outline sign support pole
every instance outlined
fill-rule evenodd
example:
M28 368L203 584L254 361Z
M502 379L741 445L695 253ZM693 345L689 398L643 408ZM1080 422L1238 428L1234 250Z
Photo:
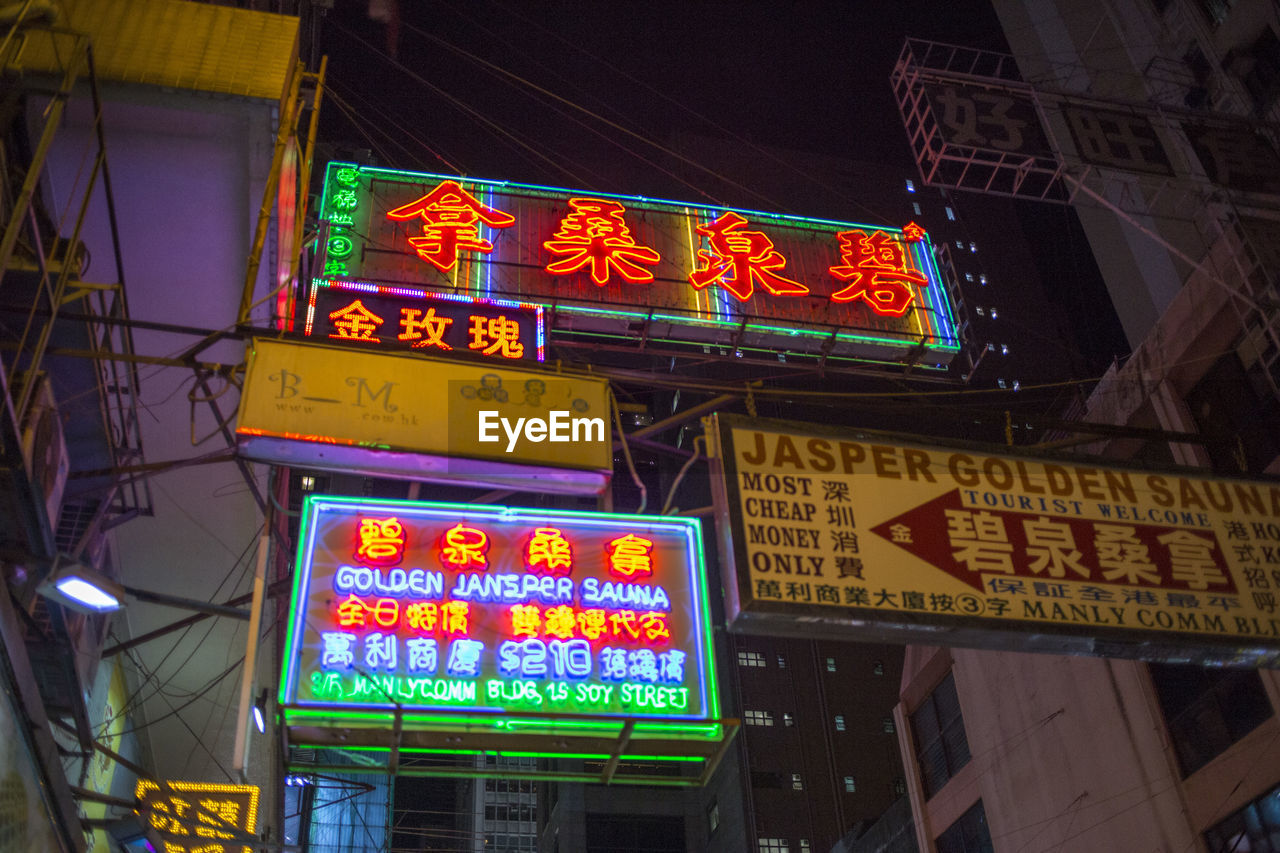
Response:
M239 709L237 718L236 737L234 748L235 772L242 782L246 781L249 747L249 720L256 684L256 662L262 618L262 611L265 594L265 577L270 541L269 531L265 531L259 541L250 612L249 628L241 682Z

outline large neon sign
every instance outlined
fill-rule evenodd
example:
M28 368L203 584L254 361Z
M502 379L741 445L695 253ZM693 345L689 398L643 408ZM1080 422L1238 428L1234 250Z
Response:
M956 325L926 232L914 222L901 227L834 222L720 207L410 173L333 163L329 167L321 214L331 225L319 282L340 279L417 284L434 291L555 306L555 334L570 337L628 335L639 322L646 338L674 345L729 344L744 352L823 353L827 358L910 359L923 368L944 366L958 349ZM356 329L373 321L355 315Z
M286 721L331 720L376 709L399 709L406 728L431 729L438 714L472 714L474 726L510 727L512 715L537 714L538 724L555 730L555 715L568 715L579 729L587 718L623 718L661 723L665 736L707 738L719 727L695 724L718 715L699 524L696 519L569 512L312 496L304 508L280 695Z

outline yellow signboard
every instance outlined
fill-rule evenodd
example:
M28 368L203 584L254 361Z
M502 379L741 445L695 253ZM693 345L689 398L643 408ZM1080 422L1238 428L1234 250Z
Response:
M1185 473L1154 472L906 444L806 426L719 416L716 423L722 538L734 568L726 577L732 627L791 633L853 635L858 629L914 641L1168 658L1219 659L1270 665L1280 663L1280 482L1213 479Z
M260 790L257 785L208 783L141 779L136 784L135 795L151 829L159 836L165 853L250 853L251 847L238 842L249 840L255 831Z
M236 429L242 456L324 469L349 469L393 476L497 486L519 485L535 479L541 491L596 493L604 488L613 467L607 381L597 378L544 371L518 370L475 363L272 340L256 340L252 345Z
M122 667L118 656L111 671L101 728L106 729L98 737L98 741L114 752L120 752L122 733L126 725L125 706L129 696ZM116 765L105 753L95 752L91 760L84 787L88 790L101 794L110 794ZM105 830L97 829L86 836L86 853L103 853L112 849L110 840ZM85 800L82 805L85 817L93 819L106 817L106 804Z

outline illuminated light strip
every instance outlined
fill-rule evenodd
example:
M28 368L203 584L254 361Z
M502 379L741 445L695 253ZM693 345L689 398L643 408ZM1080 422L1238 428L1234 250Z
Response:
M313 279L306 315L304 330L304 334L308 336L312 333L316 308L316 303L318 296L318 291L317 282Z
M316 434L300 433L288 431L275 431L258 428L237 426L236 434L305 441L316 443L329 444L343 446L354 446L385 450L392 449L389 444L338 438Z
M400 747L397 752L406 754L478 755L515 758L520 757L576 759L587 760L607 760L612 757L610 753L549 753L530 751L513 751L477 748L473 749L457 749L414 747ZM703 756L673 755L623 754L620 758L625 761L639 761L693 763L702 763L709 759ZM342 748L347 752L358 752L373 755L390 755L390 750L384 748L354 746ZM326 745L291 740L291 745L306 748L326 748ZM505 775L518 776L519 772L512 768L513 772L508 774L505 770L493 774L496 779Z
M582 313L607 316L625 316L667 321L683 325L698 325L731 327L736 328L739 323L687 317L636 312L565 305L558 308L561 313ZM746 329L754 331L764 331L787 336L805 336L825 339L831 337L831 332L792 327L779 327L748 323ZM903 346L902 338L883 338L855 332L836 332L837 339L855 342L881 343ZM680 343L691 345L728 346L722 343L680 340ZM951 347L940 342L936 345L940 348L959 350L958 346Z
M531 734L543 731L571 734L568 729L587 732L587 736L603 733L611 737L619 736L628 719L635 722L632 736L634 740L676 739L681 740L715 740L723 736L724 726L718 723L667 721L642 721L625 715L601 717L595 720L515 718L495 717L479 719L486 709L478 709L469 716L463 717L434 714L404 713L401 718L405 724L427 726L440 731L474 731L479 728L512 731L518 728ZM293 705L282 707L287 725L316 725L359 722L391 724L395 717L394 712L372 712L356 709L369 706L328 706L320 708ZM498 713L519 713L499 709Z

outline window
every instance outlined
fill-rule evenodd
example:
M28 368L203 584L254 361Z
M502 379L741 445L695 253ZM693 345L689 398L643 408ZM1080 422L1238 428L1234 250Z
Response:
M834 720L835 730L841 732L846 731L845 715L835 715Z
M975 312L977 316L986 317L985 310L982 306L975 306Z
M992 319L998 319L998 310L993 306L990 310L990 315Z
M1247 70L1242 75L1242 80L1259 112L1267 110L1280 94L1280 41L1271 27L1267 26L1249 49L1243 52L1240 62Z
M844 785L845 791L851 793L856 792L856 781L854 776L844 776Z
M893 782L893 790L896 795L904 795L907 793L907 789L905 779L898 777Z
M314 491L316 487L316 477L309 475L304 475L300 477L300 491Z
M951 206L945 206L945 212L948 220L954 221L956 220L956 216Z
M777 655L777 662L779 669L786 669L787 665L786 658L782 655Z
M982 802L979 800L935 840L938 853L993 853L994 849Z
M972 273L967 272L963 275L965 275L965 280L969 282L974 282L974 277Z
M753 651L746 651L740 650L737 654L738 663L740 666L757 667L765 667L766 665L764 656L761 653Z
M995 346L993 342L988 342L986 348L990 352L994 352Z
M882 728L885 733L895 733L896 731L895 723L891 717L885 717L882 721Z
M1012 390L1016 391L1020 390L1020 380L1015 379L1012 384Z
M1279 785L1206 831L1205 837L1210 853L1224 853L1250 851L1274 851L1278 849L1277 843L1280 839L1280 787Z
M808 853L811 849L808 839L800 839L799 844L799 848L802 853Z
M744 713L744 721L747 725L764 726L770 726L774 725L772 716L768 711L746 710Z
M791 776L791 786L793 790L802 791L804 787L801 774L797 773L793 773Z
M955 240L955 244L958 249L965 249L965 243L960 240Z
M913 202L912 207L914 214L918 216L922 215L922 211L919 202Z
M831 657L826 657L826 670L829 672L836 672L836 663L835 658Z
M1188 776L1204 766L1271 716L1273 712L1258 673L1254 670L1209 669L1193 666L1151 664L1149 669L1163 714L1184 776Z
M905 183L907 192L915 193L916 188L913 180L907 179Z
M873 663L873 675L878 676L883 676L885 670L883 661L878 660Z
M998 383L998 387L1003 389L1007 387L1006 380L1003 378L998 378L997 383Z
M1001 355L1009 355L1009 348L1007 344L1001 344Z
M789 849L789 845L786 839L766 837L758 837L758 853L790 853Z
M784 726L788 727L792 727L794 724L794 719L792 714L784 712L783 717Z
M977 251L976 243L971 241L968 245L970 253L976 253Z
M984 286L988 284L988 279L986 274L979 274L979 280L980 284Z
M953 675L949 672L946 677L911 715L911 724L916 747L916 755L924 785L926 797L931 797L971 759Z

